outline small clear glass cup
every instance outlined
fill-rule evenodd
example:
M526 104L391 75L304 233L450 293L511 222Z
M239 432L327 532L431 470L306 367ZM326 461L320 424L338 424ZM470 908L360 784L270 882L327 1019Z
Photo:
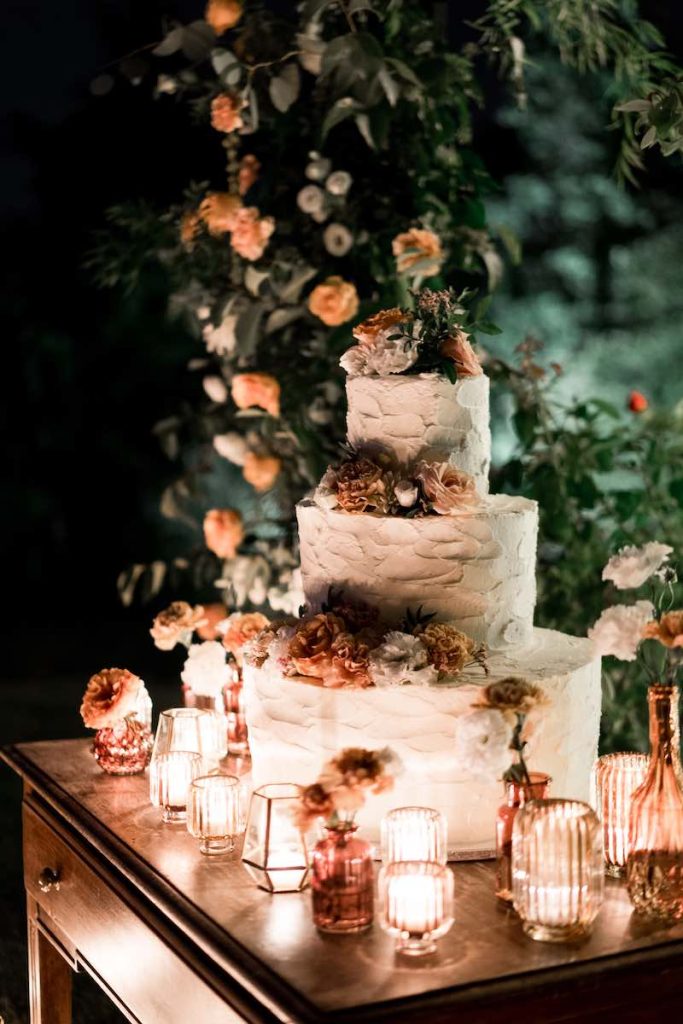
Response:
M183 708L164 709L159 715L152 753L152 765L158 756L177 750L196 752L202 759L202 775L217 769L223 753L220 748L220 730L218 726L219 717L210 711L196 708Z
M240 833L241 817L242 787L237 776L216 774L196 777L191 783L188 796L187 809L187 826L189 833L200 840L200 851L206 855L218 855L233 851L235 843L235 836Z
M449 931L454 921L454 878L451 870L441 864L419 861L390 863L381 869L378 883L379 905L379 920L382 928L396 939L396 952L409 956L429 955L435 952L437 940Z
M202 772L202 759L195 751L174 750L157 756L150 764L150 799L153 805L162 807L162 821L172 824L186 822L188 795L191 783Z
M625 872L629 849L629 820L633 793L646 779L650 760L647 754L633 752L620 752L601 756L594 764L592 780L593 796L592 803L602 823L606 874L615 877L621 877Z
M383 818L381 824L381 859L384 864L408 861L424 861L445 865L447 861L447 820L443 813L433 808L416 806L395 808Z

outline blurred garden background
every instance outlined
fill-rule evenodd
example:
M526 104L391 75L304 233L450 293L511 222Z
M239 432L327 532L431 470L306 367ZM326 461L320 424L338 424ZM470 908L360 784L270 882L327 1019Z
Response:
M106 664L125 665L145 678L160 701L174 691L182 656L157 653L147 636L152 611L171 596L196 597L163 589L154 604L121 606L115 582L121 570L136 562L174 557L200 538L160 514L160 496L177 474L153 427L201 398L201 378L186 371L202 345L182 321L168 318L168 277L157 261L142 259L135 288L97 288L91 260L110 207L139 200L160 211L177 202L189 183L215 174L223 159L207 126L179 111L173 97L155 94L156 73L135 54L162 36L162 16L186 23L203 16L201 1L86 0L11 0L3 9L2 213L6 258L0 293L5 338L3 403L6 477L2 560L5 588L2 741L82 734L77 701L89 675ZM524 110L496 65L482 61L478 71L485 102L473 110L473 147L496 184L486 196L487 224L508 245L488 316L502 332L483 341L493 361L546 369L545 379L527 372L512 389L497 382L494 405L494 487L538 496L544 508L544 532L539 554L540 623L584 634L604 602L599 570L617 541L659 539L681 551L683 536L683 383L680 366L683 325L683 172L679 153L665 159L656 148L648 151L635 185L617 181L620 133L609 128L614 85L609 70L581 75L538 33L528 43ZM2 862L16 867L4 874L0 902L8 907L8 962L17 968L0 977L0 1013L8 1024L25 1019L18 835L4 833ZM610 722L603 747L645 746L645 681L614 669L606 682ZM641 0L639 13L657 26L679 65L683 59L683 11L668 0ZM467 45L485 4L436 4L454 49ZM106 1011L88 993L76 1019L104 1021ZM2 772L0 792L12 797L12 814L18 822L18 784ZM247 502L241 479L223 470L221 486ZM104 76L113 74L115 86L96 96L91 84ZM634 390L645 398L647 409L629 408ZM292 4L273 2L267 8L286 13Z

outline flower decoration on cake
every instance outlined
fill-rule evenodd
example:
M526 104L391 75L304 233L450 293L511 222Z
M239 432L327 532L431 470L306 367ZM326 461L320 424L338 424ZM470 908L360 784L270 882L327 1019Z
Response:
M315 493L315 500L321 506L332 509L339 508L350 513L369 513L383 515L455 515L480 508L482 502L473 477L450 463L443 461L421 461L411 466L401 466L386 453L375 450L370 453L350 449L348 457L337 466L329 466Z
M150 633L157 648L163 651L170 651L178 644L188 647L191 642L193 633L207 623L204 608L200 606L193 606L184 601L174 601L155 617Z
M343 354L340 363L349 376L386 376L394 374L435 373L446 376L454 382L458 379L479 376L483 372L478 358L470 342L470 334L464 328L469 325L470 332L477 329L477 323L468 324L468 315L463 302L470 296L466 291L456 297L452 291L433 291L426 289L416 295L415 309L391 308L374 314L355 327L352 332L356 343Z
M297 826L306 833L317 820L322 818L329 829L352 825L356 813L364 804L368 793L378 794L392 788L395 776L401 771L401 763L397 756L388 748L375 751L361 748L346 748L325 764L316 782L303 788L295 816Z
M361 601L352 601L341 591L331 589L321 612L306 614L294 624L270 624L248 642L244 650L245 662L259 668L270 663L274 672L290 677L301 676L329 688L357 688L411 685L420 686L433 685L458 676L467 666L478 665L487 671L485 647L447 623L435 623L420 610L408 613L399 627L381 622L378 609Z
M269 621L266 616L259 612L235 613L227 617L223 622L218 624L217 631L222 638L223 646L233 657L239 666L242 662L243 649L247 643L269 626Z
M633 546L624 547L610 558L602 573L603 580L611 581L618 590L637 590L648 584L648 595L630 604L617 604L606 608L588 633L598 654L612 656L624 661L639 661L650 681L658 680L673 686L683 663L683 608L673 607L679 594L677 568L668 561L673 547L653 540L639 547ZM649 641L657 645L654 649Z

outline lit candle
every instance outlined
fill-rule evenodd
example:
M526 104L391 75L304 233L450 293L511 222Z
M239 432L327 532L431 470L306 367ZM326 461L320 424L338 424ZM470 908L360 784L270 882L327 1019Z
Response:
M266 784L253 792L250 804L242 858L245 868L258 885L270 892L284 892L299 891L306 886L309 871L307 842L295 825L293 813L300 797L300 788L292 784Z
M446 933L452 924L453 876L450 870L437 863L421 862L395 862L381 869L379 881L380 907L380 921L385 930L395 937L397 951L409 955L424 955L435 951L437 938Z
M624 873L629 851L629 817L633 793L644 781L650 764L648 755L628 752L604 755L595 762L593 773L594 806L603 827L604 853L607 874L619 876Z
M162 807L162 819L166 824L186 821L188 793L192 780L199 775L202 765L202 758L196 752L175 750L157 756L150 765L150 798L152 803Z
M443 864L447 863L447 822L445 816L437 810L425 807L404 807L393 810L382 819L381 833L382 860L384 864L406 861L422 861Z
M195 778L190 785L187 809L187 827L190 834L200 839L200 851L208 856L231 851L234 847L234 837L240 830L240 781L236 776L224 775L212 775Z

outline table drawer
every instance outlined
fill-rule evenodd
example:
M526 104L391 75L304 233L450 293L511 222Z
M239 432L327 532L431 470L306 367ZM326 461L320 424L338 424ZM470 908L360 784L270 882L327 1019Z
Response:
M73 847L53 830L46 821L25 804L23 812L24 830L24 868L26 888L39 904L43 921L49 929L51 921L67 937L79 955L141 1024L185 1024L189 1021L200 1021L204 1024L243 1024L243 1020L181 958L161 936L126 903L106 880L107 866L102 865L102 876L85 863ZM40 875L46 870L58 876L58 886L43 892L39 883Z

